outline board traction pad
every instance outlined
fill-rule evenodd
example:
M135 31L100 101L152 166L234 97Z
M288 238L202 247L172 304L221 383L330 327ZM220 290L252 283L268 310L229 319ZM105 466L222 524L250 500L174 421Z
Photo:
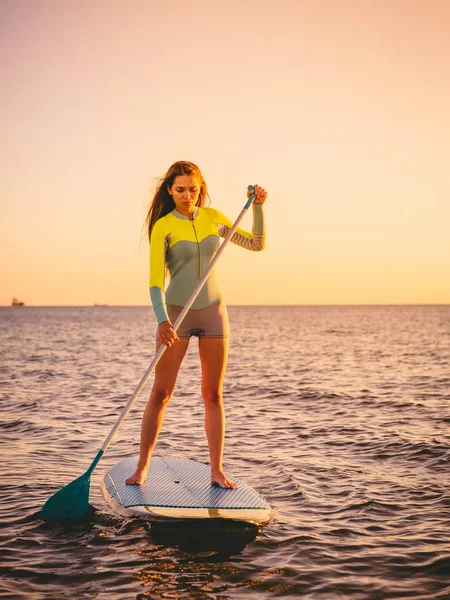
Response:
M125 480L135 471L137 464L137 458L124 459L113 467L105 476L103 483L107 492L123 507L146 506L173 508L240 509L261 509L270 510L270 506L260 494L250 487L233 478L238 485L237 489L224 489L210 483L210 466L190 459L183 458L154 456L152 459L146 483L142 485L126 485Z

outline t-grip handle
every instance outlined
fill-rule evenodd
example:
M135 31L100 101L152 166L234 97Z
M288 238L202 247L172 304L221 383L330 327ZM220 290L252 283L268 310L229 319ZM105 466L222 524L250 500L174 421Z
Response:
M250 195L246 204L245 205L245 209L248 209L252 203L255 198L256 198L256 194L254 193ZM249 185L248 188L248 190L252 191L254 190L254 186L253 185Z

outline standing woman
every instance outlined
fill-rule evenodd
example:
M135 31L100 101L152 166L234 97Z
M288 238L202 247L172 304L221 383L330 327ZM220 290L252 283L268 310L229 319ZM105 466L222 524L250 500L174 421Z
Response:
M226 488L233 488L237 485L225 475L222 464L225 428L225 419L222 398L222 390L228 355L229 329L227 311L214 268L176 333L173 328L174 323L220 246L220 237L226 237L233 223L216 209L204 206L207 195L206 183L198 167L191 162L179 161L172 165L158 186L147 216L147 223L150 242L150 294L158 325L156 350L164 343L167 347L155 370L155 378L150 397L144 412L141 431L140 455L136 471L126 480L127 484L143 484L146 479L151 457L162 425L166 408L174 390L177 376L191 336L199 336L199 350L202 372L202 394L205 406L205 427L209 448L211 468L211 483ZM265 247L265 232L263 206L268 193L256 184L254 191L252 234L238 228L231 241L249 250L260 251ZM166 265L170 274L170 282L165 293L165 281Z

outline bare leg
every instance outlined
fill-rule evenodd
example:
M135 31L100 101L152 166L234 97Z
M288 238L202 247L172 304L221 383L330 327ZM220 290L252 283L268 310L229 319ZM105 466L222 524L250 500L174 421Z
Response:
M144 412L141 429L140 456L135 473L126 480L126 484L135 484L140 485L144 483L146 479L152 453L154 449L164 418L165 411L174 391L177 375L188 346L189 340L182 339L166 349L155 370L155 379L149 399ZM157 342L157 351L162 342Z
M205 405L205 428L209 447L211 467L211 482L225 488L236 488L236 484L226 477L222 465L225 429L225 419L222 396L223 381L227 364L228 350L228 339L218 338L199 338L199 349L202 368L202 393Z

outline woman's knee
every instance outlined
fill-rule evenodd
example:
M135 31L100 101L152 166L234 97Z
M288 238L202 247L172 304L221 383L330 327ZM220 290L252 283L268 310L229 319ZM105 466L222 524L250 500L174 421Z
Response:
M205 403L215 404L217 405L222 403L222 391L215 387L211 387L207 388L204 388L202 391L203 398Z
M162 406L166 405L170 400L174 391L164 387L154 387L152 390L150 400L152 403L157 405Z

